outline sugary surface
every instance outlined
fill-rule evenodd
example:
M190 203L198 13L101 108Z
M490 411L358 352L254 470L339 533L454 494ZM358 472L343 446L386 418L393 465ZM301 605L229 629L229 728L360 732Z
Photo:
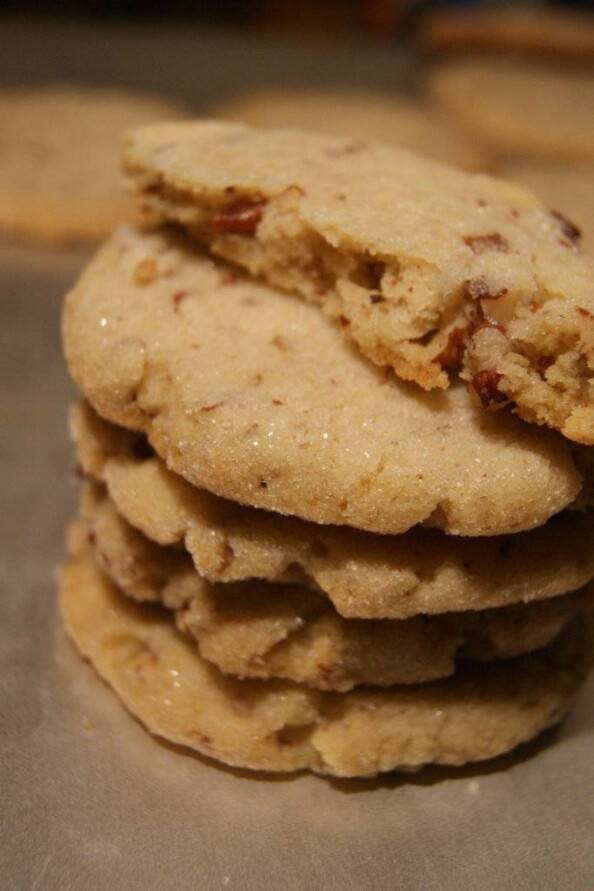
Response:
M250 280L239 279L167 232L148 234L124 227L102 248L66 299L63 328L66 358L75 381L98 413L112 422L146 433L152 446L170 467L193 484L236 501L323 523L340 523L379 532L401 533L423 520L459 535L490 535L519 531L539 525L576 498L583 482L565 440L502 413L492 414L475 407L461 385L442 393L425 394L371 366L352 349L333 324L315 308Z
M327 594L340 615L352 618L403 618L414 614L477 609L548 598L580 588L594 577L594 524L589 512L564 512L539 529L511 536L481 540L447 537L437 530L416 528L399 536L380 536L343 527L327 527L235 504L196 488L166 468L164 462L147 449L143 439L103 420L85 402L71 407L70 426L80 468L84 474L105 485L120 514L147 537L163 545L184 544L199 574L214 582L230 582L253 578L281 581L299 579Z

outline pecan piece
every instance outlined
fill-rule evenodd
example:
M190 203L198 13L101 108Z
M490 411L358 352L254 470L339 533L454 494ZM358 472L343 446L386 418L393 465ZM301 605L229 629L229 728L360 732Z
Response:
M475 254L481 253L486 250L493 250L505 253L509 252L509 243L500 233L495 232L477 236L467 236L463 238L464 242L472 251Z
M262 217L264 209L267 203L265 200L259 200L239 199L221 210L212 217L212 226L214 233L218 235L229 234L238 234L253 235Z
M508 397L497 388L502 375L494 370L484 370L475 374L472 380L472 386L479 397L484 407L489 408L500 407L505 403L509 402Z
M491 291L486 281L482 278L468 280L465 284L465 289L467 296L474 300L494 300L499 299L508 293L508 288L503 288L495 292Z
M462 368L466 339L468 332L468 327L457 327L450 332L447 343L440 353L436 356L434 361L438 363L446 370L458 371Z
M556 210L550 210L551 214L559 224L563 237L562 243L568 243L568 246L574 246L579 245L582 235L581 230L563 214Z

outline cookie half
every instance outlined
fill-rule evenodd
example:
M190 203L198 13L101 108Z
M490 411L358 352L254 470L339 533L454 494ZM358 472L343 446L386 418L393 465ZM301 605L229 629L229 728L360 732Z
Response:
M316 772L341 776L370 776L396 768L413 769L429 763L456 765L497 757L561 720L586 671L588 645L579 629L573 629L546 651L487 667L467 670L450 680L412 687L397 687L381 691L370 688L348 693L321 693L299 685L276 681L244 681L227 678L200 658L193 645L181 637L166 614L156 608L134 605L116 591L87 557L79 556L61 571L61 608L67 630L79 649L117 693L129 710L153 733L231 765L271 771L292 771L308 768Z
M88 541L96 562L119 589L135 600L160 603L173 610L178 628L196 638L201 656L227 674L243 677L282 678L304 683L319 689L345 691L364 684L386 686L427 682L454 674L458 658L486 662L510 658L548 645L577 615L584 615L594 604L593 589L530 604L491 610L398 620L351 620L340 617L323 595L298 584L281 585L258 581L213 585L198 575L185 553L153 543L120 518L112 504L99 487L86 486L82 503L82 520L72 533Z
M167 230L150 234L124 227L101 249L66 299L63 328L65 353L72 376L95 409L111 422L143 432L169 467L195 485L235 501L319 522L349 525L378 532L402 533L421 521L460 535L491 535L516 532L539 525L573 501L583 484L567 441L503 413L492 414L474 406L463 386L430 395L394 379L362 359L317 308L231 272Z
M594 522L589 512L564 512L535 530L517 535L477 540L448 536L436 530L416 528L400 536L380 536L343 527L328 527L239 505L195 488L168 469L147 444L146 439L102 420L85 402L71 408L70 423L80 474L103 484L121 516L148 538L162 545L184 545L200 575L213 582L233 582L253 578L284 582L298 580L325 593L341 615L351 618L404 618L417 614L483 609L549 598L580 588L594 578Z
M366 358L427 389L448 387L449 373L464 370L473 392L489 410L512 407L527 420L559 429L571 439L594 444L594 259L579 249L579 231L570 221L544 207L533 194L502 180L464 173L387 145L344 141L300 131L260 131L234 124L204 122L138 129L128 137L123 164L132 190L150 217L182 225L213 252L278 286L321 306ZM548 131L551 127L547 92L543 90Z
M158 97L119 90L63 86L40 89L0 89L0 132L2 136L2 164L0 168L0 229L10 234L29 236L61 242L96 239L108 234L116 224L130 218L134 210L120 182L119 159L119 143L122 130L156 121L181 119L185 115L176 103Z

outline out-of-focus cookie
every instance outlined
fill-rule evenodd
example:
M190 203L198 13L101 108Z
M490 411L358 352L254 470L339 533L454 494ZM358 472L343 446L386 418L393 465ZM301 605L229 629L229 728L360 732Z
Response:
M532 190L550 207L561 212L578 226L582 234L582 242L586 250L594 254L594 164L590 165L542 163L527 160L507 164L503 171L506 177Z
M312 89L308 90L269 89L248 92L211 110L214 117L235 121L262 128L289 128L309 130L357 140L371 140L395 144L428 157L470 170L488 170L491 162L486 152L474 145L472 139L459 133L449 119L439 111L422 102L395 95L358 91Z
M135 600L159 602L174 611L177 627L196 638L201 656L227 674L243 677L282 678L306 684L318 689L345 691L360 685L387 686L427 682L454 674L458 658L487 662L510 658L547 646L576 616L585 614L594 604L594 588L534 603L492 610L397 620L352 620L341 618L323 595L297 584L282 585L259 581L213 585L199 576L185 553L156 545L124 521L99 487L87 486L83 492L80 520L97 563L119 589Z
M334 324L315 307L230 272L166 231L149 234L124 227L99 252L66 299L63 326L65 352L72 376L95 409L109 421L143 432L169 467L195 485L232 500L318 522L350 525L372 531L400 533L423 521L458 535L489 535L516 532L540 525L576 498L583 480L574 463L569 442L505 414L492 414L473 406L466 390L458 385L443 393L426 394L387 375L357 355Z
M70 423L79 469L85 475L105 485L121 516L150 539L163 545L185 545L199 574L213 582L232 582L255 578L273 581L301 581L325 593L341 615L351 618L380 619L465 610L476 610L550 598L582 587L594 577L594 524L589 513L564 512L533 531L498 538L472 539L447 536L436 530L416 528L400 536L380 536L344 527L328 527L239 505L194 487L167 469L142 437L103 421L87 404L81 403L71 409Z
M474 9L439 9L424 17L420 33L420 40L423 47L430 51L459 53L464 50L496 50L499 57L505 52L526 56L546 57L571 62L594 61L594 16L549 8L514 8L509 5L495 9L482 8Z
M134 211L120 182L119 162L119 137L124 129L154 121L177 120L184 116L180 108L171 101L151 96L116 90L58 86L52 88L0 90L0 232L65 242L101 238L118 223L130 218Z
M66 629L81 652L112 687L129 710L155 734L231 765L271 771L292 771L307 768L319 773L343 776L369 776L396 768L411 769L429 763L460 765L501 755L562 719L584 675L590 647L583 629L570 629L550 647L533 654L486 667L466 668L450 679L429 684L377 690L369 687L346 693L322 692L290 682L230 679L201 659L192 643L183 639L164 612L136 605L115 590L87 556L79 555L61 571L61 607Z
M533 194L505 181L461 172L383 144L348 143L301 131L259 131L239 125L205 122L143 128L128 137L124 163L140 205L163 221L181 224L214 253L322 307L366 357L427 389L448 387L448 372L461 370L484 407L494 411L510 406L526 420L554 427L576 441L594 445L594 259L579 249L579 232L569 220L543 206Z
M427 80L430 94L456 122L492 151L502 156L532 156L554 161L567 160L594 160L594 72L590 69L573 71L519 63L470 59L451 61L434 69Z

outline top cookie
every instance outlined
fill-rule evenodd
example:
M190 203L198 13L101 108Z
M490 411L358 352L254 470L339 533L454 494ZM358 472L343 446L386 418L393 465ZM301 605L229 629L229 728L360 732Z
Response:
M550 425L581 442L594 443L594 394L589 380L594 364L594 260L579 251L577 230L564 218L545 209L531 193L509 183L484 176L466 174L382 144L351 143L299 131L257 131L238 125L207 122L143 128L128 136L124 163L128 176L145 209L159 219L180 223L214 252L281 286L322 305L368 358L429 389L448 386L448 371L466 361L466 375L487 408L513 402L523 418Z
M321 522L344 524L376 531L399 533L424 520L456 534L479 535L519 531L540 524L573 500L582 482L568 445L561 438L525 425L510 415L492 415L473 407L464 388L457 386L444 393L427 394L395 380L363 360L316 308L233 273L197 252L188 241L167 231L148 235L129 228L120 230L100 251L65 301L64 346L72 375L99 414L117 424L148 433L151 444L171 468L196 485L236 501Z
M574 71L551 67L489 60L470 59L452 61L436 69L429 78L429 91L457 121L491 150L505 156L513 155L541 157L551 160L594 160L594 74L590 69Z
M7 89L0 91L0 131L2 162L0 166L0 228L15 234L65 241L99 238L108 233L115 224L130 217L130 203L120 183L118 139L124 129L158 120L179 119L183 115L175 104L159 98L120 91L59 86L47 89Z
M248 92L213 109L212 116L265 128L290 128L311 130L349 139L375 140L401 146L431 158L470 170L487 170L490 163L488 155L477 147L474 140L459 133L451 122L439 110L419 101L412 101L397 95L352 90L328 89L283 90L271 88Z

